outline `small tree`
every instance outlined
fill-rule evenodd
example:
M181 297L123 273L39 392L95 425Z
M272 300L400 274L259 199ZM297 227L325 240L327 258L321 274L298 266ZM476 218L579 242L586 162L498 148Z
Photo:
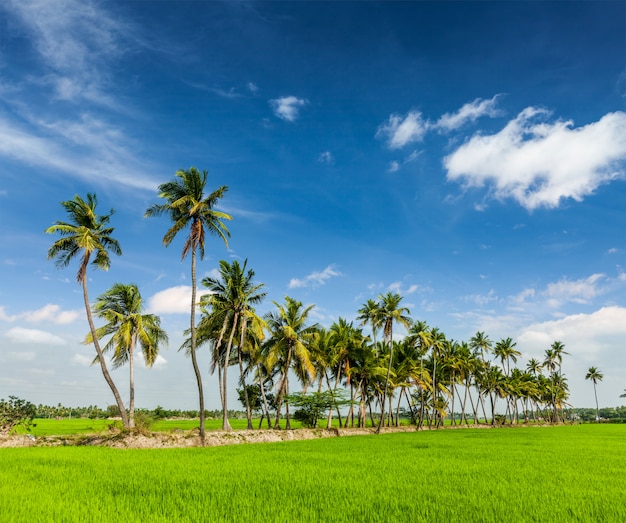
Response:
M17 426L21 425L29 432L32 425L32 421L36 413L36 406L26 400L20 399L15 396L9 396L8 402L3 399L0 400L0 433L9 433Z

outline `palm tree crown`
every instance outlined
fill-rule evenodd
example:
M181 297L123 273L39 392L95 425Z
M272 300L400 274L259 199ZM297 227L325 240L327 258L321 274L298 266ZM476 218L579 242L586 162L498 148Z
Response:
M222 238L227 246L230 233L222 220L232 220L229 214L216 210L215 206L228 190L228 186L221 186L210 194L205 196L206 183L208 175L207 171L198 171L195 167L191 167L188 171L180 170L175 173L176 179L159 186L159 197L165 199L165 203L152 205L145 213L146 217L168 214L173 224L163 238L164 245L168 246L180 231L190 227L190 233L185 242L181 257L184 259L188 253L197 249L202 260L204 256L205 236L207 231Z
M77 194L73 200L61 202L69 218L69 222L58 221L44 232L51 234L59 233L62 237L53 243L48 252L48 260L56 258L56 265L61 268L67 267L74 258L82 254L82 258L77 275L77 282L82 283L86 278L86 271L90 261L94 267L103 270L108 270L110 266L110 260L109 251L117 255L121 255L122 251L117 241L110 236L115 229L107 226L114 211L112 210L106 215L96 215L97 196L92 193L88 193L85 201ZM95 252L95 258L90 259Z

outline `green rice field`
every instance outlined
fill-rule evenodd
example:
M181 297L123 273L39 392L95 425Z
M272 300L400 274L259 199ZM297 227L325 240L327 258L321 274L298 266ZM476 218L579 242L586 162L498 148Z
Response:
M574 425L570 426L429 431L204 448L136 450L99 447L33 447L0 449L0 519L4 522L248 522L333 521L402 522L427 521L458 522L626 522L626 425Z
M117 422L107 419L75 418L77 419L34 419L35 426L31 427L29 432L36 437L45 436L102 433L107 432L112 425L122 428L121 422ZM188 431L199 427L199 419L166 419L157 421L151 425L150 430L161 432L169 432L181 430ZM222 419L207 419L205 423L207 431L220 430L222 426ZM247 419L230 419L229 421L234 430L245 430L247 426ZM20 427L16 427L15 433L27 433ZM297 428L301 424L292 421L292 426ZM254 421L254 426L258 428L258 420Z

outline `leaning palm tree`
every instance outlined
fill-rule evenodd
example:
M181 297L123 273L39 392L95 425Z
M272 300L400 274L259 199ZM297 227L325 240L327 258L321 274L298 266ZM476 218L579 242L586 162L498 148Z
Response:
M393 332L393 322L399 323L408 329L411 323L409 308L404 307L400 307L400 303L403 298L399 294L388 292L387 294L379 296L380 303L379 307L380 311L380 325L382 326L384 338L386 343L389 348L389 358L387 374L384 387L381 404L381 416L376 433L380 433L384 419L384 411L392 365L393 353L393 346L392 342Z
M168 214L173 224L163 237L163 244L167 247L181 231L189 227L189 235L184 242L181 259L183 259L191 252L191 280L192 284L190 324L190 354L198 388L200 413L200 437L203 444L205 439L205 417L204 398L201 375L197 361L196 350L197 346L195 318L197 285L196 284L196 262L197 252L203 260L205 252L205 236L207 232L222 238L227 247L230 234L223 220L232 220L231 216L214 208L229 188L221 186L207 196L205 193L208 171L199 171L193 166L187 171L181 169L175 173L175 179L159 186L159 197L165 200L165 203L152 205L145 213L146 217Z
M598 423L600 418L599 415L599 409L597 395L597 387L596 389L597 382L602 381L603 375L597 368L592 366L588 370L587 374L585 376L585 380L592 380L594 387L594 391L596 406L596 420Z
M241 361L241 353L244 349L248 324L252 320L262 324L264 322L255 313L252 305L258 304L265 298L266 293L261 291L263 284L253 284L254 273L252 269L246 270L248 260L245 260L242 267L236 259L232 264L224 260L220 260L219 278L207 277L202 280L202 285L212 292L200 301L211 306L211 313L222 318L222 327L216 345L218 350L222 343L228 326L230 327L220 382L222 388L221 392L223 416L222 430L228 431L232 430L227 415L227 372L230 361L230 355L233 343L238 346L239 358ZM237 333L238 340L234 339Z
M121 255L121 249L117 240L111 237L114 228L108 227L109 220L114 211L112 210L106 215L96 215L97 198L95 194L89 192L85 200L76 195L73 200L60 202L68 216L69 222L58 221L44 232L50 234L60 234L61 238L54 242L48 251L48 259L55 259L58 267L67 267L74 258L80 257L79 269L77 275L77 282L82 285L84 302L87 318L101 370L105 379L115 398L124 426L128 427L128 417L125 407L118 390L109 372L97 337L88 295L87 278L87 268L91 262L92 267L107 271L110 266L110 260L109 251L117 255Z
M110 335L111 337L102 352L113 351L113 368L117 368L128 362L130 379L129 396L128 424L129 428L134 428L135 393L134 352L138 343L141 347L144 361L149 368L156 362L160 346L168 341L167 333L160 327L160 318L152 314L142 314L143 307L141 295L136 285L116 283L113 287L98 297L94 307L95 314L108 323L96 330L98 340ZM86 338L85 343L93 343L93 336L90 332Z

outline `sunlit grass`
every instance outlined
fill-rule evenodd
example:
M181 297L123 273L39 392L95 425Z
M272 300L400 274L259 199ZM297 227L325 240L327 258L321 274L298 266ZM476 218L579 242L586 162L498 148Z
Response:
M0 503L3 521L121 521L129 522L204 521L464 521L503 522L626 521L626 427L617 425L583 425L542 428L444 430L207 448L144 450L73 447L0 449Z

